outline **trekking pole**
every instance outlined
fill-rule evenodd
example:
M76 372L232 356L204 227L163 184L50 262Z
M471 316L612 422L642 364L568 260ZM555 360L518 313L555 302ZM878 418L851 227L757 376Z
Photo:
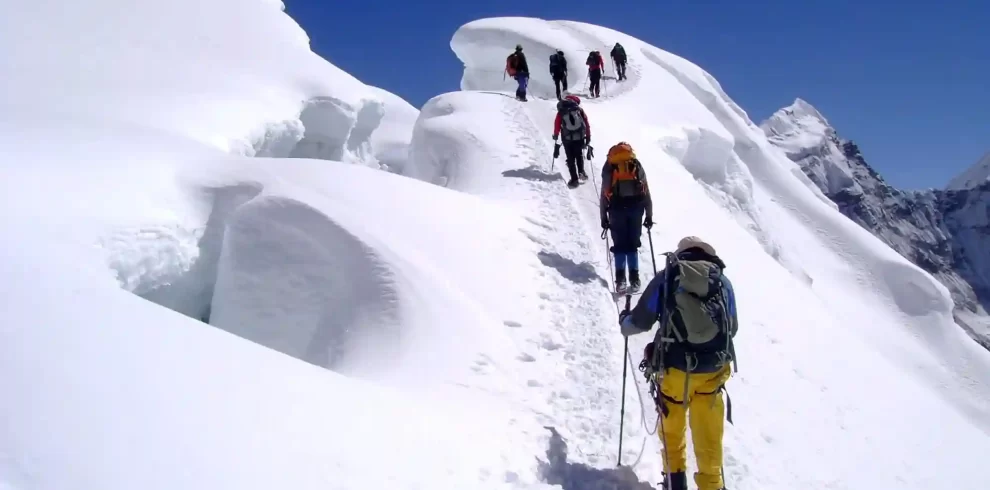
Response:
M617 466L621 466L624 423L624 413L626 393L628 363L627 361L629 348L628 337L625 337L624 342L623 367L622 388L621 392L622 394L620 414L620 420L619 443ZM631 296L626 296L625 312L630 310Z

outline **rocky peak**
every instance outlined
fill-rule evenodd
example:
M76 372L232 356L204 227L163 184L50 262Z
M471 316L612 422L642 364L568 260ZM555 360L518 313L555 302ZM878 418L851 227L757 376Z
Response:
M990 151L983 156L976 163L950 181L946 188L950 190L957 190L973 188L981 185L990 180Z
M842 139L819 111L804 100L798 99L792 104L778 111L761 126L771 143L783 150L824 194L836 204L840 212L868 230L906 258L930 273L950 290L956 305L956 322L983 345L990 350L990 262L984 258L990 245L990 153L950 183L948 190L902 191L888 184L867 162L859 147L852 141Z
M776 145L783 148L787 151L791 150L798 151L814 147L834 138L835 132L823 115L813 106L799 97L790 106L780 109L761 125L768 138Z

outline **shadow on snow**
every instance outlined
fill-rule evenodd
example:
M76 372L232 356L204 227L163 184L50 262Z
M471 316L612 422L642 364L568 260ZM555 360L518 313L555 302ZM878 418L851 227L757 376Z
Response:
M608 288L608 283L605 279L598 275L591 263L585 262L579 264L556 253L542 250L537 254L542 264L556 270L566 279L579 284L587 284L597 279L602 286Z
M563 180L562 176L558 173L545 173L539 168L534 166L530 166L525 168L509 170L502 172L502 175L506 177L526 179L527 180L542 182L551 182L561 180Z
M540 478L546 483L552 485L559 485L565 490L656 490L652 486L639 480L630 467L625 466L605 469L594 468L582 463L567 463L567 444L554 427L546 427L551 433L546 455L547 461L538 461Z

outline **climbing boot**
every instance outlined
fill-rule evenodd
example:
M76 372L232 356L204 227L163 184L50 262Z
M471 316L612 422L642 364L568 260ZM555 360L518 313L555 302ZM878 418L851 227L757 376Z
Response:
M686 472L674 472L667 475L667 485L664 486L664 490L688 490Z
M639 275L639 271L635 269L630 269L629 271L630 291L636 292L640 290L641 284Z
M615 291L619 293L625 292L626 288L626 276L625 269L617 269L615 275Z

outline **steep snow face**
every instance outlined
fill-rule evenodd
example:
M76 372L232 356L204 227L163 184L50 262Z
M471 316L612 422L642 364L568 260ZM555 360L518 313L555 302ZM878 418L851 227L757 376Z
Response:
M6 319L0 330L0 487L5 489L254 488L488 488L536 482L533 455L545 450L546 435L533 412L547 412L538 399L526 400L527 381L542 377L518 371L536 358L510 336L513 329L529 326L520 306L538 294L517 285L529 285L543 268L531 237L538 228L518 215L472 197L356 165L306 159L243 158L236 155L308 156L374 165L382 149L411 135L409 106L390 117L390 100L312 55L302 31L280 11L280 1L116 3L2 2L0 60L5 78L0 91L0 164L4 177L0 229L5 236L0 271L7 280L0 301ZM437 209L445 209L446 228L434 229Z
M761 125L770 141L783 150L838 207L841 212L874 234L901 254L939 279L950 291L954 300L956 321L980 343L990 349L990 318L986 315L990 306L990 272L985 265L990 236L986 228L989 185L984 181L952 190L902 191L889 185L868 165L855 143L841 138L820 113L799 98L792 106L780 110ZM967 175L978 175L978 164Z
M376 129L372 134L370 140L373 154L383 169L397 173L402 173L409 158L409 148L412 137L412 132L420 111L401 98L377 87L371 87L372 91L379 97L383 104L384 116Z
M480 20L460 27L450 46L466 67L460 86L470 94L444 95L428 103L414 133L413 171L424 180L482 195L500 195L504 192L461 177L489 174L489 159L470 156L515 153L498 125L468 125L481 103L466 103L472 97L505 101L507 113L523 110L529 117L512 124L519 132L543 141L540 155L522 157L517 172L539 178L550 161L553 103L550 78L540 66L552 50L562 48L580 72L570 83L583 95L583 53L596 49L605 53L618 40L630 55L629 81L621 83L606 82L601 99L586 99L582 104L591 119L592 141L601 156L615 141L631 142L651 179L658 224L650 235L659 252L670 248L682 235L697 234L709 239L724 257L739 294L743 320L738 343L743 369L731 384L738 421L743 410L747 428L728 429L726 469L730 487L822 488L849 480L866 487L945 485L935 468L952 465L953 458L972 459L972 447L986 448L990 419L990 357L954 325L951 298L944 287L871 234L842 216L808 177L734 104L711 76L689 62L613 30L574 22L506 18ZM510 96L515 84L502 78L503 60L515 44L522 44L531 66L531 103L517 103ZM597 195L593 180L570 193L586 232L598 234ZM658 457L642 456L634 441L653 441L637 425L626 422L627 460L633 460L637 473L650 482ZM417 151L431 138L457 139L464 150L445 160L444 154ZM912 431L917 419L933 412L954 420L939 427L952 435ZM573 457L580 463L597 463L581 433L567 432L563 438L586 447ZM909 448L953 447L948 458L935 463ZM807 107L797 107L807 120L822 129L825 120ZM954 485L977 489L981 483L975 477L955 476ZM634 362L648 338L629 339ZM639 263L650 264L649 247L643 246ZM897 395L874 396L878 386ZM920 400L930 406L907 408ZM834 178L836 186L852 179ZM566 172L558 160L556 172Z
M962 190L980 186L990 179L990 151L972 166L949 182L946 189L953 190Z
M123 12L117 2L102 0L81 5L57 0L40 0L24 6L4 1L4 15L0 22L0 67L5 75L0 102L7 112L63 118L96 119L123 127L139 126L187 138L228 152L264 156L302 156L342 160L377 166L368 138L383 118L385 107L377 92L310 52L306 34L282 10L281 2L268 0L199 2L191 0L145 3Z

